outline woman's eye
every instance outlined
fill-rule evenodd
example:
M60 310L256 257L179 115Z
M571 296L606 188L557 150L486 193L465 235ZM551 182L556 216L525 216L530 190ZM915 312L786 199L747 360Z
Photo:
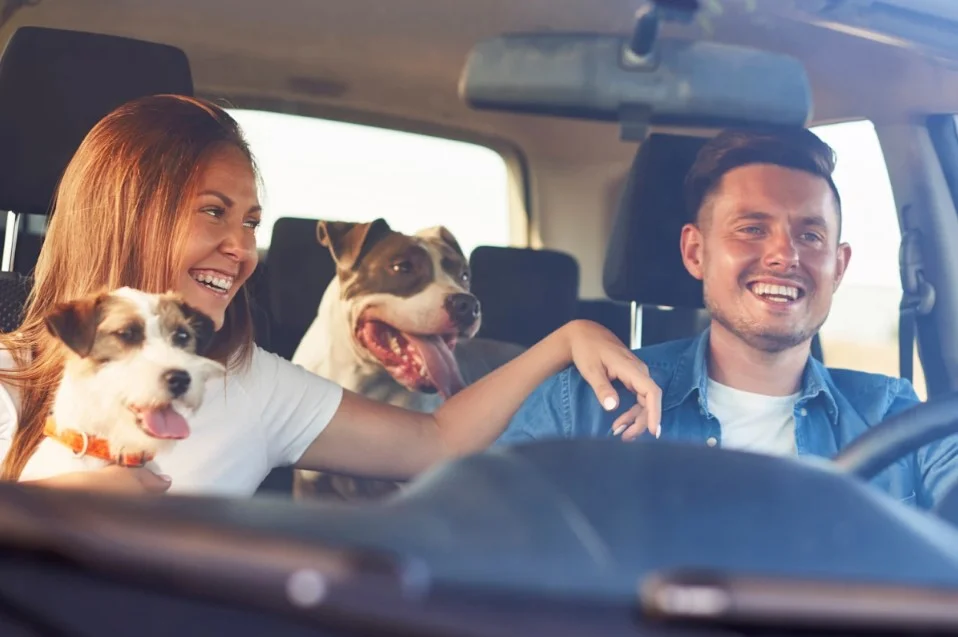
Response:
M218 218L224 215L225 211L222 207L214 206L210 206L201 208L201 212L208 215L212 217Z
M261 220L257 219L250 219L245 222L244 225L249 228L253 230L258 229L261 225Z

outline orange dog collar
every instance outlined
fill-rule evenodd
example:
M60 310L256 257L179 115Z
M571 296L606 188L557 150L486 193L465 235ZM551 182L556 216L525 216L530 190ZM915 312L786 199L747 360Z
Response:
M132 454L122 453L117 456L111 455L107 440L73 430L64 430L58 431L54 419L51 417L45 422L44 435L62 444L72 450L75 456L80 457L88 456L96 458L125 467L141 467L154 458L154 454L148 453L142 453Z

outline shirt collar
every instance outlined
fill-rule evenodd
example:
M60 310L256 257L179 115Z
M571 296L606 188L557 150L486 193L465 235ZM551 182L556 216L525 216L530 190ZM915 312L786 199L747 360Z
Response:
M708 375L707 370L707 359L710 328L706 328L703 332L693 339L680 355L671 381L663 399L663 410L669 410L686 401L697 391L699 407L711 417L707 404ZM826 380L827 371L823 364L810 355L804 371L798 404L802 404L821 396L825 403L826 411L832 424L836 426L838 419L837 404Z

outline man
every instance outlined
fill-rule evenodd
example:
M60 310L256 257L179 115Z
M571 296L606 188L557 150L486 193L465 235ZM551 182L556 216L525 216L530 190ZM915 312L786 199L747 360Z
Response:
M684 264L690 274L703 282L705 304L711 315L710 327L697 337L636 350L662 391L661 424L651 432L662 438L771 454L832 456L870 427L920 401L907 380L847 370L828 370L810 355L811 340L823 324L851 257L851 247L840 241L841 200L832 179L834 151L808 130L767 132L726 131L702 148L686 179L686 200L695 221L682 228L680 247ZM527 400L498 442L514 443L549 437L591 437L619 435L628 441L643 433L651 420L644 407L622 393L619 408L610 412L603 410L577 371L567 369L546 382ZM895 497L930 508L953 484L947 466L958 451L954 440L930 445L884 472L874 482Z

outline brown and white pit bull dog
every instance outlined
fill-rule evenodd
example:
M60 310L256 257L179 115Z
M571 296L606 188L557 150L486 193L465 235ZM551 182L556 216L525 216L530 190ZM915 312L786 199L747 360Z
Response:
M317 230L318 241L329 249L338 272L324 293L316 317L295 352L292 362L369 398L429 413L466 384L522 352L521 347L473 338L481 324L481 304L470 291L470 272L467 260L454 236L442 226L423 230L412 236L393 231L383 219L369 223L319 222ZM381 496L396 490L396 482L350 478L298 470L294 488L295 497L336 496L345 499Z

